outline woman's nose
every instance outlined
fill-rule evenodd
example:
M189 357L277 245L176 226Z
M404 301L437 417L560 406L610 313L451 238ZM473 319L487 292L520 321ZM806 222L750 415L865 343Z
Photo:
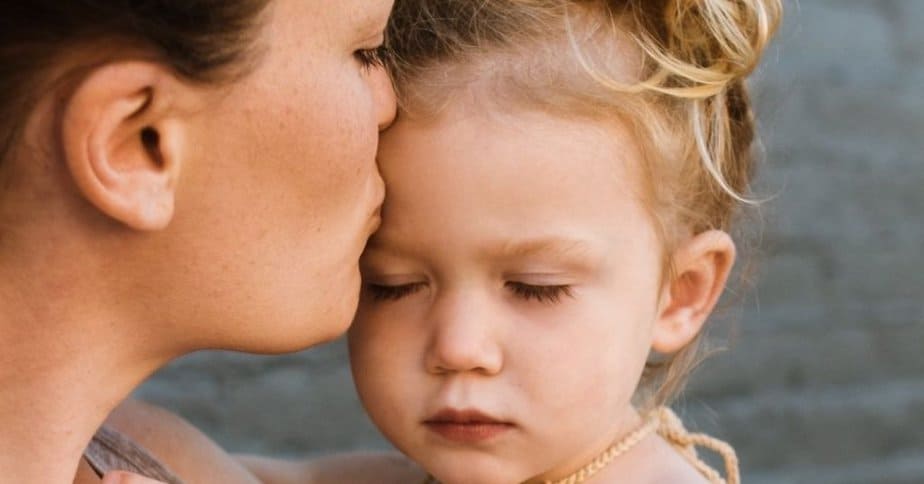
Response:
M397 105L396 96L392 82L386 71L383 67L377 67L373 75L372 85L377 121L380 130L385 130L390 126L396 117Z
M431 326L433 330L427 352L426 361L427 371L436 374L467 372L473 372L484 375L493 375L502 371L504 359L502 345L497 336L499 332L497 317L488 305L460 297L437 302L431 315Z

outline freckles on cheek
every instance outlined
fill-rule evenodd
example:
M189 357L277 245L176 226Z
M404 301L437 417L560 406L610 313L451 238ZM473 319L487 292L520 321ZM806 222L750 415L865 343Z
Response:
M299 114L290 106L285 106L276 117L277 122L276 129L276 133L281 134L287 137L298 135L294 131L293 126L306 126L306 120L300 118Z

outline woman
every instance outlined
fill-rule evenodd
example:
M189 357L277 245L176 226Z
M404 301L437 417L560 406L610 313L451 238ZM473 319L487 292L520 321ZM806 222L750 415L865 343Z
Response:
M383 189L374 161L378 133L394 116L394 98L386 75L375 59L392 1L225 0L130 2L37 0L6 5L0 23L0 274L0 482L98 482L97 475L82 454L108 413L142 380L172 359L197 349L220 348L259 353L289 352L328 340L345 330L355 309L359 283L357 261L366 238L376 228ZM210 476L221 482L246 482L248 476L231 467L224 476ZM152 422L172 417L153 413Z

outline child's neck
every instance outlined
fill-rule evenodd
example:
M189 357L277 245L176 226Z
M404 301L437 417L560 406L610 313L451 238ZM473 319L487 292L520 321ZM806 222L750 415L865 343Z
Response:
M679 484L698 484L707 482L703 476L688 462L666 441L656 434L651 434L630 451L616 459L598 474L584 482L588 484L606 484L620 482L644 483L653 482L667 482Z
M544 478L535 482L541 483L548 482L609 482L597 480L599 476L619 462L636 447L646 440L655 430L655 421L642 418L634 408L629 407L610 425L612 431L600 434L599 438L585 446L583 452L574 456L560 466L558 471L553 471L551 479Z
M703 475L667 441L658 434L663 423L657 410L643 418L633 409L624 420L626 423L619 425L607 444L596 444L587 447L597 449L592 457L581 456L582 464L573 464L579 460L575 459L566 466L576 469L566 476L559 476L550 482L575 482L591 484L604 484L618 482L643 482L700 483L707 482Z
M615 458L597 474L583 482L589 484L604 484L618 482L668 482L680 484L697 484L706 483L707 479L669 442L658 434L663 431L664 421L659 419L656 411L647 419L652 431L645 434L644 438L632 443L626 450Z

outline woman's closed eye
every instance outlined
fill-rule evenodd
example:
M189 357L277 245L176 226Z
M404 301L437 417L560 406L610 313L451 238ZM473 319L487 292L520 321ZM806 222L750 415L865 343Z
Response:
M383 66L386 53L386 48L381 45L376 47L360 49L354 52L354 55L360 63L360 64L364 69L368 69Z
M571 285L535 285L514 281L509 281L505 283L505 287L511 291L516 296L527 301L533 301L552 304L560 302L563 297L574 297Z
M390 285L371 283L365 283L366 289L375 301L394 301L399 300L407 296L414 294L425 286L424 281L397 285Z

